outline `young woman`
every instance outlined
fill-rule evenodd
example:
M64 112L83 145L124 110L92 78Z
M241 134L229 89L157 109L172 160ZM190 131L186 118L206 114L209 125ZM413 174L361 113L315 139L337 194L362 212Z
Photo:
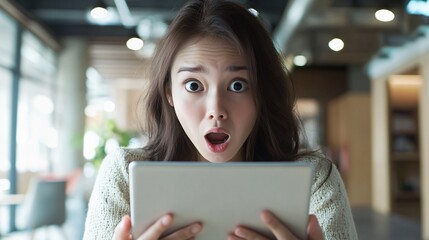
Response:
M303 161L314 165L315 176L312 188L308 233L309 239L357 239L356 233L347 197L340 175L331 162L315 154L298 153L300 146L298 122L294 110L295 99L292 84L268 33L258 19L242 7L234 3L218 0L191 0L182 8L170 26L169 31L159 45L153 60L150 89L147 98L147 126L148 144L142 149L121 149L109 155L103 162L90 200L84 239L130 239L128 168L129 162L141 160L164 161L208 161L214 163L221 163L233 161ZM296 239L284 224L276 218L275 213L263 211L260 218L278 239ZM159 239L174 220L173 214L166 214L148 228L139 239ZM162 239L192 239L205 229L202 223L195 222ZM252 230L238 225L226 239L268 239Z

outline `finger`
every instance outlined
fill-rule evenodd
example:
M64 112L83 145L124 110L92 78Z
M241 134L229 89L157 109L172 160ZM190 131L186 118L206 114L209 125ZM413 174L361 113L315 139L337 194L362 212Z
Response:
M278 240L293 240L298 238L276 217L276 216L269 211L268 210L264 210L261 214L261 219L268 227Z
M175 232L164 238L162 239L165 240L185 240L194 238L195 236L196 235L202 231L202 224L200 223L194 223Z
M116 227L114 233L113 239L118 240L130 240L131 238L130 234L131 226L131 220L129 216L124 216L121 221Z
M138 239L139 240L156 240L160 238L164 231L168 229L171 225L173 221L173 215L171 214L166 214L160 218L145 231Z
M234 231L234 235L240 238L237 239L247 239L268 240L268 238L258 233L247 228L241 226L237 226Z
M324 235L317 218L315 215L310 215L309 217L309 221L307 229L307 235L309 240L315 240L324 239Z
M230 234L228 234L227 240L246 240L237 236L232 233Z

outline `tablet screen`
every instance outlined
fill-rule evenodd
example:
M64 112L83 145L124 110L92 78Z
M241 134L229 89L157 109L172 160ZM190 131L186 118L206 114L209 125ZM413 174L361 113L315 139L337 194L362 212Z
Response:
M259 217L262 210L267 209L273 212L277 216L299 237L305 239L308 220L308 213L312 175L312 170L310 165L286 162L280 163L224 163L220 164L189 162L154 162L140 161L130 163L130 194L132 229L132 235L136 238L141 235L148 226L165 213L170 212L174 213L174 223L169 233L196 221L203 222L203 231L197 235L197 239L211 240L226 239L228 233L232 232L238 224L249 227L270 237L274 236L262 222Z

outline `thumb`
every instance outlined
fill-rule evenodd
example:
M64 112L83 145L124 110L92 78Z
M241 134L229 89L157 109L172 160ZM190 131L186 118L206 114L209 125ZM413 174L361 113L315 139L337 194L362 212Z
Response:
M117 226L115 229L114 235L113 239L118 240L130 240L131 238L130 232L131 228L131 220L129 216L127 215L123 217L121 221Z
M316 216L314 215L310 215L309 217L309 221L307 229L307 238L310 240L317 240L324 239L324 236L321 228Z

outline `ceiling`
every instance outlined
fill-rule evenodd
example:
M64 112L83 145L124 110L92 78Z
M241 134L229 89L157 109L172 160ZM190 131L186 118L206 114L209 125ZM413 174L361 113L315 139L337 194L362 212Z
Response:
M274 39L286 54L304 54L309 60L308 66L335 66L362 65L368 62L379 50L383 46L397 46L405 43L422 19L405 14L406 0L246 0L240 0L245 4L258 10L260 18L265 22ZM144 19L154 19L168 24L186 0L104 0L107 5L117 10L117 17L109 24L101 26L89 23L86 17L87 11L97 2L86 0L60 1L55 0L14 0L17 4L23 7L27 12L44 25L58 38L69 36L83 36L89 39L89 47L90 63L100 74L103 78L108 80L141 78L142 66L148 61L139 53L126 49L125 42L135 31L134 26ZM387 23L379 22L374 17L374 12L379 8L389 8L397 15L394 21ZM342 51L334 52L328 48L328 41L335 37L341 37L346 44ZM129 12L123 10L124 5Z

